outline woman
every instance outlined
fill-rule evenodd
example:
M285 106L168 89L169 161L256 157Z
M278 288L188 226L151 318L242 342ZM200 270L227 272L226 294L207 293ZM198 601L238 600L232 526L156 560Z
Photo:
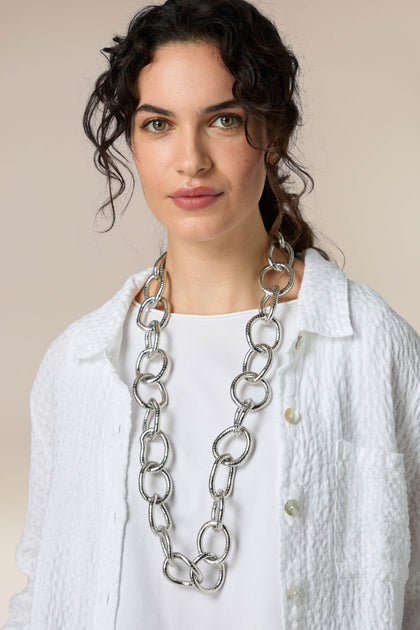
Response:
M419 622L419 405L419 337L371 288L351 281L314 244L314 235L300 214L299 195L290 191L289 172L306 175L289 154L289 142L299 120L295 90L297 62L268 20L244 0L168 0L164 5L144 9L132 20L127 34L106 50L110 68L98 79L84 115L85 131L96 147L96 164L108 178L113 223L116 200L125 187L117 141L124 136L130 147L147 203L168 232L167 252L148 270L134 274L107 304L71 325L49 348L33 386L31 399L33 435L30 495L25 530L17 552L18 567L29 576L28 588L12 600L9 628L54 629L208 628L361 629L415 629Z

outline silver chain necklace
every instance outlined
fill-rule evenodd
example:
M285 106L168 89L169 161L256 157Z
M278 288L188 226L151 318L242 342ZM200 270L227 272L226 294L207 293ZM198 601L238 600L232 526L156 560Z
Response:
M237 407L235 411L233 425L221 432L213 442L212 451L215 459L209 477L209 492L213 501L210 520L204 523L197 535L197 555L192 560L180 552L174 551L170 532L172 522L167 503L172 493L173 481L166 467L170 451L169 439L161 427L161 410L168 402L167 390L161 380L168 366L168 355L159 346L161 330L167 325L170 315L169 302L164 298L166 252L156 260L152 273L144 285L144 299L137 314L137 324L145 333L145 348L139 353L136 363L136 375L133 385L133 395L138 404L146 410L140 440L140 470L138 483L140 495L148 502L148 517L151 530L160 540L164 556L163 573L171 582L185 586L195 587L200 591L207 594L216 592L223 586L226 572L225 562L231 547L230 533L223 521L226 499L232 494L237 469L249 457L253 438L243 423L248 413L261 409L267 405L271 398L271 387L264 378L268 373L273 361L273 353L280 345L282 338L282 326L274 314L279 297L290 291L294 283L294 253L292 247L286 242L281 234L277 233L270 246L268 254L268 264L262 270L259 277L259 285L264 294L261 300L259 312L248 321L245 332L249 348L243 360L242 372L233 379L230 388L230 394ZM258 402L250 398L241 401L237 389L242 380L253 385L262 384L264 396ZM273 328L274 340L272 344L254 342L253 328L258 321ZM265 275L270 269L288 273L288 285L281 290L277 284L268 289L264 282ZM224 535L224 552L218 555L206 549L206 534L211 528L215 535ZM149 475L163 477L166 492L149 494L146 488L146 480ZM223 449L223 442L227 439L242 439L244 444L242 453L235 458ZM201 563L218 569L215 583L205 586L205 578L200 567ZM162 449L161 461L157 462L148 458L149 445L155 441L160 442ZM144 400L139 391L141 383L154 385L158 389L157 396ZM160 321L154 319L146 324L143 319L148 310L156 308L160 303L163 307L163 314ZM275 246L285 249L289 258L288 263L277 263L272 259ZM250 369L252 359L257 355L266 355L266 363L258 374ZM219 488L216 479L221 465L228 468L227 480L224 488ZM146 361L151 361L157 357L161 359L160 371L154 375L145 365ZM184 580L170 572L177 566L187 574ZM151 296L149 287L153 281L158 283L157 291Z

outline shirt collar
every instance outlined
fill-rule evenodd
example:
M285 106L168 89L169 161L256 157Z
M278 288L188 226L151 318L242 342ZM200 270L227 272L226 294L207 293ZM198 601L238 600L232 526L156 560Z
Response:
M327 337L340 337L351 336L353 332L350 316L350 310L348 288L348 280L345 273L333 263L324 259L320 253L315 248L310 248L305 251L305 267L298 299L298 318L300 330L307 331Z
M317 250L310 248L304 252L305 267L298 299L298 323L300 330L330 337L342 337L352 335L353 329L351 324L348 294L348 283L346 275L333 263L325 260ZM130 305L153 269L149 269L131 275L119 291L101 307L74 322L70 327L76 341L76 355L81 359L90 357L110 348L117 340L122 338L124 324Z

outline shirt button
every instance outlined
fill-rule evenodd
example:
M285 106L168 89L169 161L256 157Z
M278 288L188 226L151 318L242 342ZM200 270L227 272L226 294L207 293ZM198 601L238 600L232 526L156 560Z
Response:
M295 345L296 350L299 350L302 344L303 336L304 335L299 335Z
M285 504L284 508L287 514L293 516L295 516L298 512L300 508L299 502L293 499L289 499Z
M300 599L301 595L301 591L300 587L296 585L293 585L288 589L287 594L287 598L291 601L297 601Z
M296 424L300 421L300 417L298 412L295 409L291 408L287 408L284 413L285 420L292 424Z

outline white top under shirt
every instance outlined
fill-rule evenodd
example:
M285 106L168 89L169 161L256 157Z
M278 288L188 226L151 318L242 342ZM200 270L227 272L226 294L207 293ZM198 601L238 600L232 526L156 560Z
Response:
M273 387L273 396L269 405L261 410L249 413L244 423L254 438L254 448L248 459L238 467L233 493L226 501L224 521L231 535L231 549L226 562L226 579L223 588L215 594L205 595L193 588L172 584L162 574L163 554L159 540L149 529L147 504L138 491L139 459L139 440L144 413L134 399L127 483L128 501L128 518L125 531L119 604L116 630L138 630L142 628L173 630L253 629L260 628L281 630L281 608L279 590L278 523L284 512L278 485L278 424L282 418L277 389ZM168 326L162 329L160 347L168 353L169 366L163 379L167 387L169 403L162 411L161 426L169 439L172 454L167 465L174 484L174 491L167 504L174 525L170 531L174 549L192 559L198 555L196 537L202 525L211 518L212 501L208 488L210 470L214 461L211 447L216 436L232 424L236 407L229 394L232 379L241 372L243 359L248 349L245 333L246 324L256 310L209 316L172 313ZM131 388L134 379L136 359L144 344L144 333L136 324L139 304L133 302L125 322L119 368L120 378ZM278 368L285 360L286 349L297 336L297 299L277 305L276 314L283 327L283 338L274 358L267 380L272 383ZM273 329L258 324L254 329L255 342L273 343ZM243 383L237 390L243 400L250 394L256 401L262 397L262 385L252 387ZM261 364L256 357L249 367L257 372L267 358L263 354ZM220 539L214 539L215 551L224 546L224 536L220 533ZM218 487L224 484L225 477L220 475ZM206 576L208 565L199 563ZM140 391L147 398L148 392L146 387ZM155 312L156 319L161 319L163 313ZM183 579L189 578L186 566Z

